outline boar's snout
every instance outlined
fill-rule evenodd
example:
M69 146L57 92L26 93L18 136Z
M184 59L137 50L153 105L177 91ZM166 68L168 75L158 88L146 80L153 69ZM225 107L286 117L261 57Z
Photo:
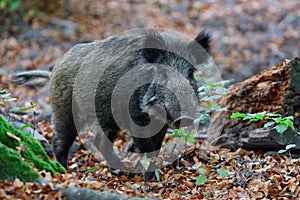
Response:
M175 120L174 119L173 126L177 129L181 127L185 127L193 124L194 120L192 117L186 116L182 116L180 117Z

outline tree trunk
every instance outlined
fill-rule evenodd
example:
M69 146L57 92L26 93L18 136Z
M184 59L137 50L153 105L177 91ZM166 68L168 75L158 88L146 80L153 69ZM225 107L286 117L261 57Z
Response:
M249 124L248 121L244 121L240 119L229 119L230 115L235 112L246 113L255 113L264 111L269 112L282 114L282 116L294 116L294 125L298 131L300 127L300 58L296 58L291 61L286 61L251 77L244 81L235 85L229 89L229 94L222 97L219 101L220 106L227 108L227 112L217 113L213 114L208 133L209 142L229 148L236 148L241 147L247 149L265 149L272 150L284 148L288 144L296 144L296 151L300 153L300 135L289 129L281 136L273 128L263 129L263 121Z

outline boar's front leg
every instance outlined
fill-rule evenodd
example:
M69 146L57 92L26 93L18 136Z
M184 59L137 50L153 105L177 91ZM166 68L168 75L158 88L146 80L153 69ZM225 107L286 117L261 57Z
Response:
M133 137L133 140L137 147L140 151L140 153L146 153L147 158L151 159L149 167L146 169L143 168L145 167L141 165L141 162L138 162L136 168L141 169L143 169L144 173L144 177L146 181L147 181L153 178L155 174L156 166L156 157L158 156L160 148L161 148L164 137L167 131L168 127L167 125L164 125L162 129L157 133L153 136L148 138L143 138Z
M94 144L95 144L98 149L102 154L104 158L108 163L111 168L116 169L122 169L123 165L120 159L116 153L114 151L113 147L113 143L115 139L117 132L117 130L107 130L103 129L104 133L98 131L98 132L96 136Z

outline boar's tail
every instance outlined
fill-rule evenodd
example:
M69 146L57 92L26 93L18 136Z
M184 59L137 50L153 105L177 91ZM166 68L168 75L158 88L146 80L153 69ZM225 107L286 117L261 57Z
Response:
M50 78L51 72L47 71L38 70L35 70L31 71L27 71L18 73L13 75L11 78L10 82L11 82L16 85L22 85L24 86L32 89L38 87L42 87L47 83Z

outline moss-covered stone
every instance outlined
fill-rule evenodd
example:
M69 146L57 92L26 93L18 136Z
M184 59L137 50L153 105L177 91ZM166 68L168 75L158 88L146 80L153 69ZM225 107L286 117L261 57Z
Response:
M21 151L21 156L24 157L27 162L30 162L34 164L37 168L41 170L45 170L49 172L51 172L52 175L56 173L62 173L66 172L65 168L59 163L51 160L47 155L39 141L35 140L30 134L15 129L12 125L5 121L3 117L0 114L0 142L7 147L16 150L16 147L21 146L22 146ZM14 135L19 138L20 138L20 142L12 138L8 137L7 132L8 134L8 132ZM17 168L21 171L23 169ZM9 157L4 157L4 159Z
M14 150L9 148L1 143L0 144L0 179L2 180L6 179L11 182L16 178L18 178L21 180L25 182L32 182L36 180L39 176L39 175L28 163L24 162L21 156L18 152Z

